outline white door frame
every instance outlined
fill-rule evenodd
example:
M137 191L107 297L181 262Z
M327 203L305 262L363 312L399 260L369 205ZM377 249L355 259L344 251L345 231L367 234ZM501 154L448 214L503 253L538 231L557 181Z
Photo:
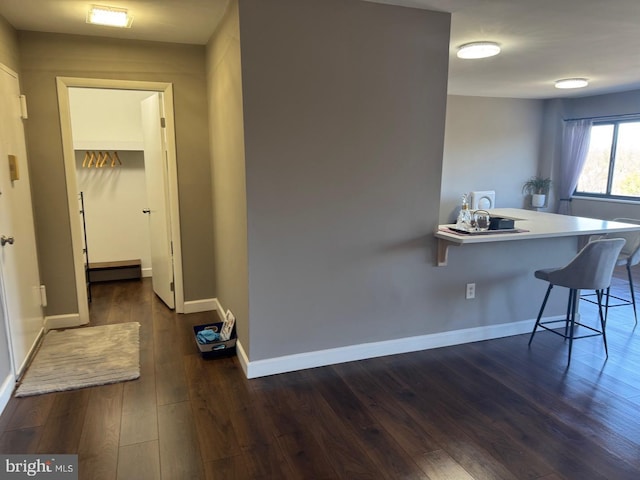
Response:
M0 268L0 318L4 325L10 362L10 373L11 379L6 389L0 386L0 414L6 405L5 398L7 394L7 391L11 392L15 384L16 375L15 377L16 368L14 354L12 344L12 335L10 321L9 323L8 308L6 305L6 292L4 288L4 275L2 270ZM0 64L0 70L1 70L16 78L19 78L18 74L1 63ZM8 394L10 398L11 393Z
M70 218L74 265L80 324L89 322L89 314L82 240L81 220L78 210L78 187L77 183L75 154L73 146L70 105L68 89L72 87L154 91L163 93L163 108L165 115L167 139L169 207L171 238L173 243L175 300L176 312L184 314L184 300L181 245L180 238L180 226L175 135L175 126L173 104L173 90L172 83L65 77L56 77L57 88L67 190Z

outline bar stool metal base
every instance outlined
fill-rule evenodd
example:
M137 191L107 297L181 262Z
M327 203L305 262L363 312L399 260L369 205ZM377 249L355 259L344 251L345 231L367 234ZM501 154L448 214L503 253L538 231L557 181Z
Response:
M622 298L610 294L610 288L607 288L605 312L605 319L608 318L608 310L609 308L632 305L633 307L635 326L638 322L635 295L632 273L629 265L626 266L628 281L631 299ZM590 297L594 297L596 294L587 294L580 297L584 300L593 304L597 304L597 301L592 300ZM610 304L610 299L615 299L620 303Z
M578 309L578 301L580 294L578 289L570 289L567 307L567 313L565 319L545 321L541 321L542 316L551 291L554 285L549 283L544 299L528 343L529 347L537 330L541 328L551 332L569 341L568 360L567 365L570 365L573 342L572 340L597 336L602 336L606 355L608 359L608 352L605 329L606 325L606 319L603 313L602 301L605 296L604 290L595 290L594 294L597 298L598 307L601 330L582 323L576 320ZM583 327L595 333L576 335L575 330L576 326ZM561 324L564 323L564 333L548 326L554 324Z

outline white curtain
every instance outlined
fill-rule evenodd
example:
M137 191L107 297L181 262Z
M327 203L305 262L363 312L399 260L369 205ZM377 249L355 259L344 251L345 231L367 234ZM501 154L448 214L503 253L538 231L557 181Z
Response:
M592 122L591 118L590 119L574 120L565 122L562 141L562 152L560 168L559 195L560 200L559 202L558 213L567 215L571 215L571 197L576 187L585 162L589 147Z

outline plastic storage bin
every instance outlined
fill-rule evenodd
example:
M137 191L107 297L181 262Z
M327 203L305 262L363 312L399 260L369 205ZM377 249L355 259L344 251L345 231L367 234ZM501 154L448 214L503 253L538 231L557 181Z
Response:
M213 358L227 356L235 354L236 350L236 329L234 325L230 339L226 341L222 341L203 344L199 343L197 339L197 334L201 331L208 328L218 332L222 329L223 321L209 324L199 325L193 327L194 336L194 340L203 358Z

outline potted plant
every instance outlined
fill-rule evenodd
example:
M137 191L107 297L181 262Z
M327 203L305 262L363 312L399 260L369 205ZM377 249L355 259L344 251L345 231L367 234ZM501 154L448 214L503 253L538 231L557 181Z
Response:
M546 200L546 196L549 192L551 185L551 179L549 178L538 176L534 176L525 182L522 189L523 193L531 195L531 203L533 207L541 207L545 205Z

